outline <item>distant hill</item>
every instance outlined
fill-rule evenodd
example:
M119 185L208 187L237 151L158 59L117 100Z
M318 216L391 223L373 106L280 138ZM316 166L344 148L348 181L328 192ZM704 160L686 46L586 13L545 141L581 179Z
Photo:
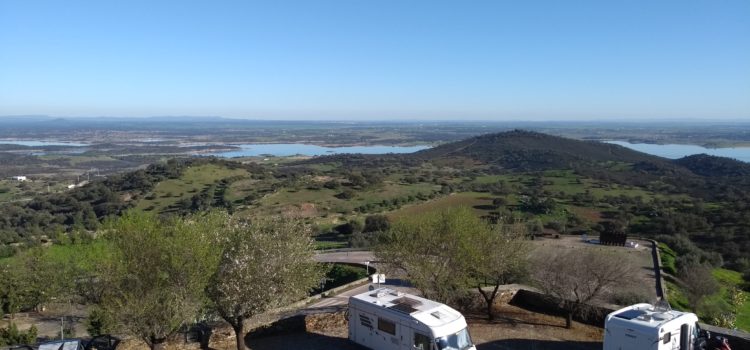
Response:
M698 154L678 159L674 162L690 170L694 173L702 176L713 177L746 177L750 176L750 164L730 158L720 157L703 154Z
M639 152L617 145L591 141L576 140L534 132L518 130L513 131L483 135L417 152L413 156L428 160L451 158L466 158L509 169L528 170L539 170L574 167L583 164L591 165L604 162L620 162L633 164L647 162L656 165L669 167L672 162L663 158Z

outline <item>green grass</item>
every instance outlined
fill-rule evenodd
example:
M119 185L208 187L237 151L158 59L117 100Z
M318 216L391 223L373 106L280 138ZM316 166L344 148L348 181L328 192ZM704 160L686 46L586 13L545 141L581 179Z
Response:
M740 288L744 282L742 274L736 271L720 268L712 270L712 273L720 285L720 292L715 297L715 299L721 299L728 303L731 287ZM742 292L744 294L747 301L738 309L736 323L736 327L745 331L750 331L750 293Z
M162 181L156 185L150 196L152 199L142 199L135 208L143 210L150 208L155 211L159 212L183 199L188 199L210 185L214 184L223 179L235 176L242 176L247 175L247 171L240 169L231 169L213 164L208 164L187 168L179 179L169 179Z
M681 288L676 284L668 279L666 280L667 294L667 298L672 308L683 311L689 311L690 307L686 297L684 295Z
M250 194L254 192L257 188L259 186L260 180L244 179L231 183L225 195L225 198L230 201L235 202L243 199Z
M745 331L750 331L750 301L746 301L740 309L737 315L736 324L737 327ZM750 295L745 291L746 298L750 299Z
M316 190L304 188L298 190L282 189L260 200L260 206L268 212L280 212L304 204L312 204L316 209L314 214L350 213L356 208L364 205L380 203L385 200L390 200L398 198L402 199L408 196L416 196L420 193L426 195L440 188L430 183L407 184L387 182L378 187L361 190L355 190L355 196L350 199L340 199L335 196L345 190L345 186L335 190L323 188Z
M474 182L482 184L495 183L502 181L509 182L516 179L512 176L506 175L487 175L485 176L480 176L475 179Z
M107 258L110 254L109 244L106 240L98 239L90 243L62 245L53 245L47 248L46 254L54 261L74 261L75 265L86 270L91 270L96 267L96 262Z
M736 271L721 268L717 268L712 271L712 273L717 280L722 284L726 285L739 286L744 282L741 273Z
M662 266L662 270L667 273L674 275L676 274L676 253L669 247L663 243L659 243L658 246L660 253L661 262Z
M719 268L712 270L713 275L721 287L719 292L705 299L703 305L723 305L723 307L729 307L729 293L732 287L740 287L744 282L740 273L735 271ZM681 287L669 280L666 281L668 298L671 306L675 309L685 311L691 311L686 298ZM750 331L750 300L744 303L737 311L735 325L739 329L745 331ZM750 293L742 292L749 300L750 298ZM705 321L705 315L699 314L700 317Z
M89 243L69 244L64 245L56 244L46 247L44 252L46 257L53 261L63 264L71 263L75 266L82 269L90 271L96 267L97 262L109 259L110 253L109 244L106 240L100 239L96 239ZM13 263L18 257L18 255L1 259L0 261L4 263Z
M488 194L475 192L463 192L442 197L429 201L404 207L388 214L391 219L398 219L407 216L419 215L423 213L438 210L442 210L459 206L466 206L472 208L479 205L491 205L492 199ZM479 215L487 214L484 210L474 209Z
M703 305L707 305L719 310L731 308L730 299L730 293L733 288L740 289L745 282L740 272L721 268L716 268L712 270L712 274L718 283L720 288L718 293L708 297L704 300ZM673 282L668 276L666 280L667 288L667 296L670 303L675 309L686 311L691 311L686 298L684 295L682 287ZM750 331L750 293L745 292L741 292L748 301L744 302L739 308L736 313L735 327L745 331ZM661 256L662 269L666 272L674 275L675 266L675 262L677 255L670 247L663 243L659 243L660 256ZM706 315L700 314L698 316L705 320Z

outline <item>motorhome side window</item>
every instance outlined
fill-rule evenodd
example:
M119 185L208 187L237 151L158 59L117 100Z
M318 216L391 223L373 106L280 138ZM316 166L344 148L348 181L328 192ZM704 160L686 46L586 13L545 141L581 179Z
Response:
M381 318L378 318L378 329L381 331L388 333L392 335L395 335L396 331L396 327L395 323L392 322Z
M663 337L663 344L668 344L671 340L671 332L667 332Z
M430 338L422 334L416 333L415 331L414 336L414 349L419 350L430 350L431 340Z

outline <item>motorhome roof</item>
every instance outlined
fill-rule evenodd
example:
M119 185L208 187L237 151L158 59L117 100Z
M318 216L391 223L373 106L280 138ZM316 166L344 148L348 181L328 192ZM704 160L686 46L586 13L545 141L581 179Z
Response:
M385 288L381 288L354 296L352 298L363 302L369 304L380 306L412 318L432 327L446 324L456 320L463 316L455 310L443 304L417 296Z
M635 327L646 329L657 329L663 326L667 323L685 315L691 315L691 314L678 311L657 308L650 304L637 304L616 311L611 314L611 319L628 323L630 327Z

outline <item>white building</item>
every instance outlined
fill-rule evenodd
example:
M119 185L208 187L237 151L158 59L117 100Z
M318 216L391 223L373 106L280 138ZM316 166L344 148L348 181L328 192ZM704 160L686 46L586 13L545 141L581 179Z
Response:
M26 176L13 176L12 179L16 181L26 181L28 180Z

